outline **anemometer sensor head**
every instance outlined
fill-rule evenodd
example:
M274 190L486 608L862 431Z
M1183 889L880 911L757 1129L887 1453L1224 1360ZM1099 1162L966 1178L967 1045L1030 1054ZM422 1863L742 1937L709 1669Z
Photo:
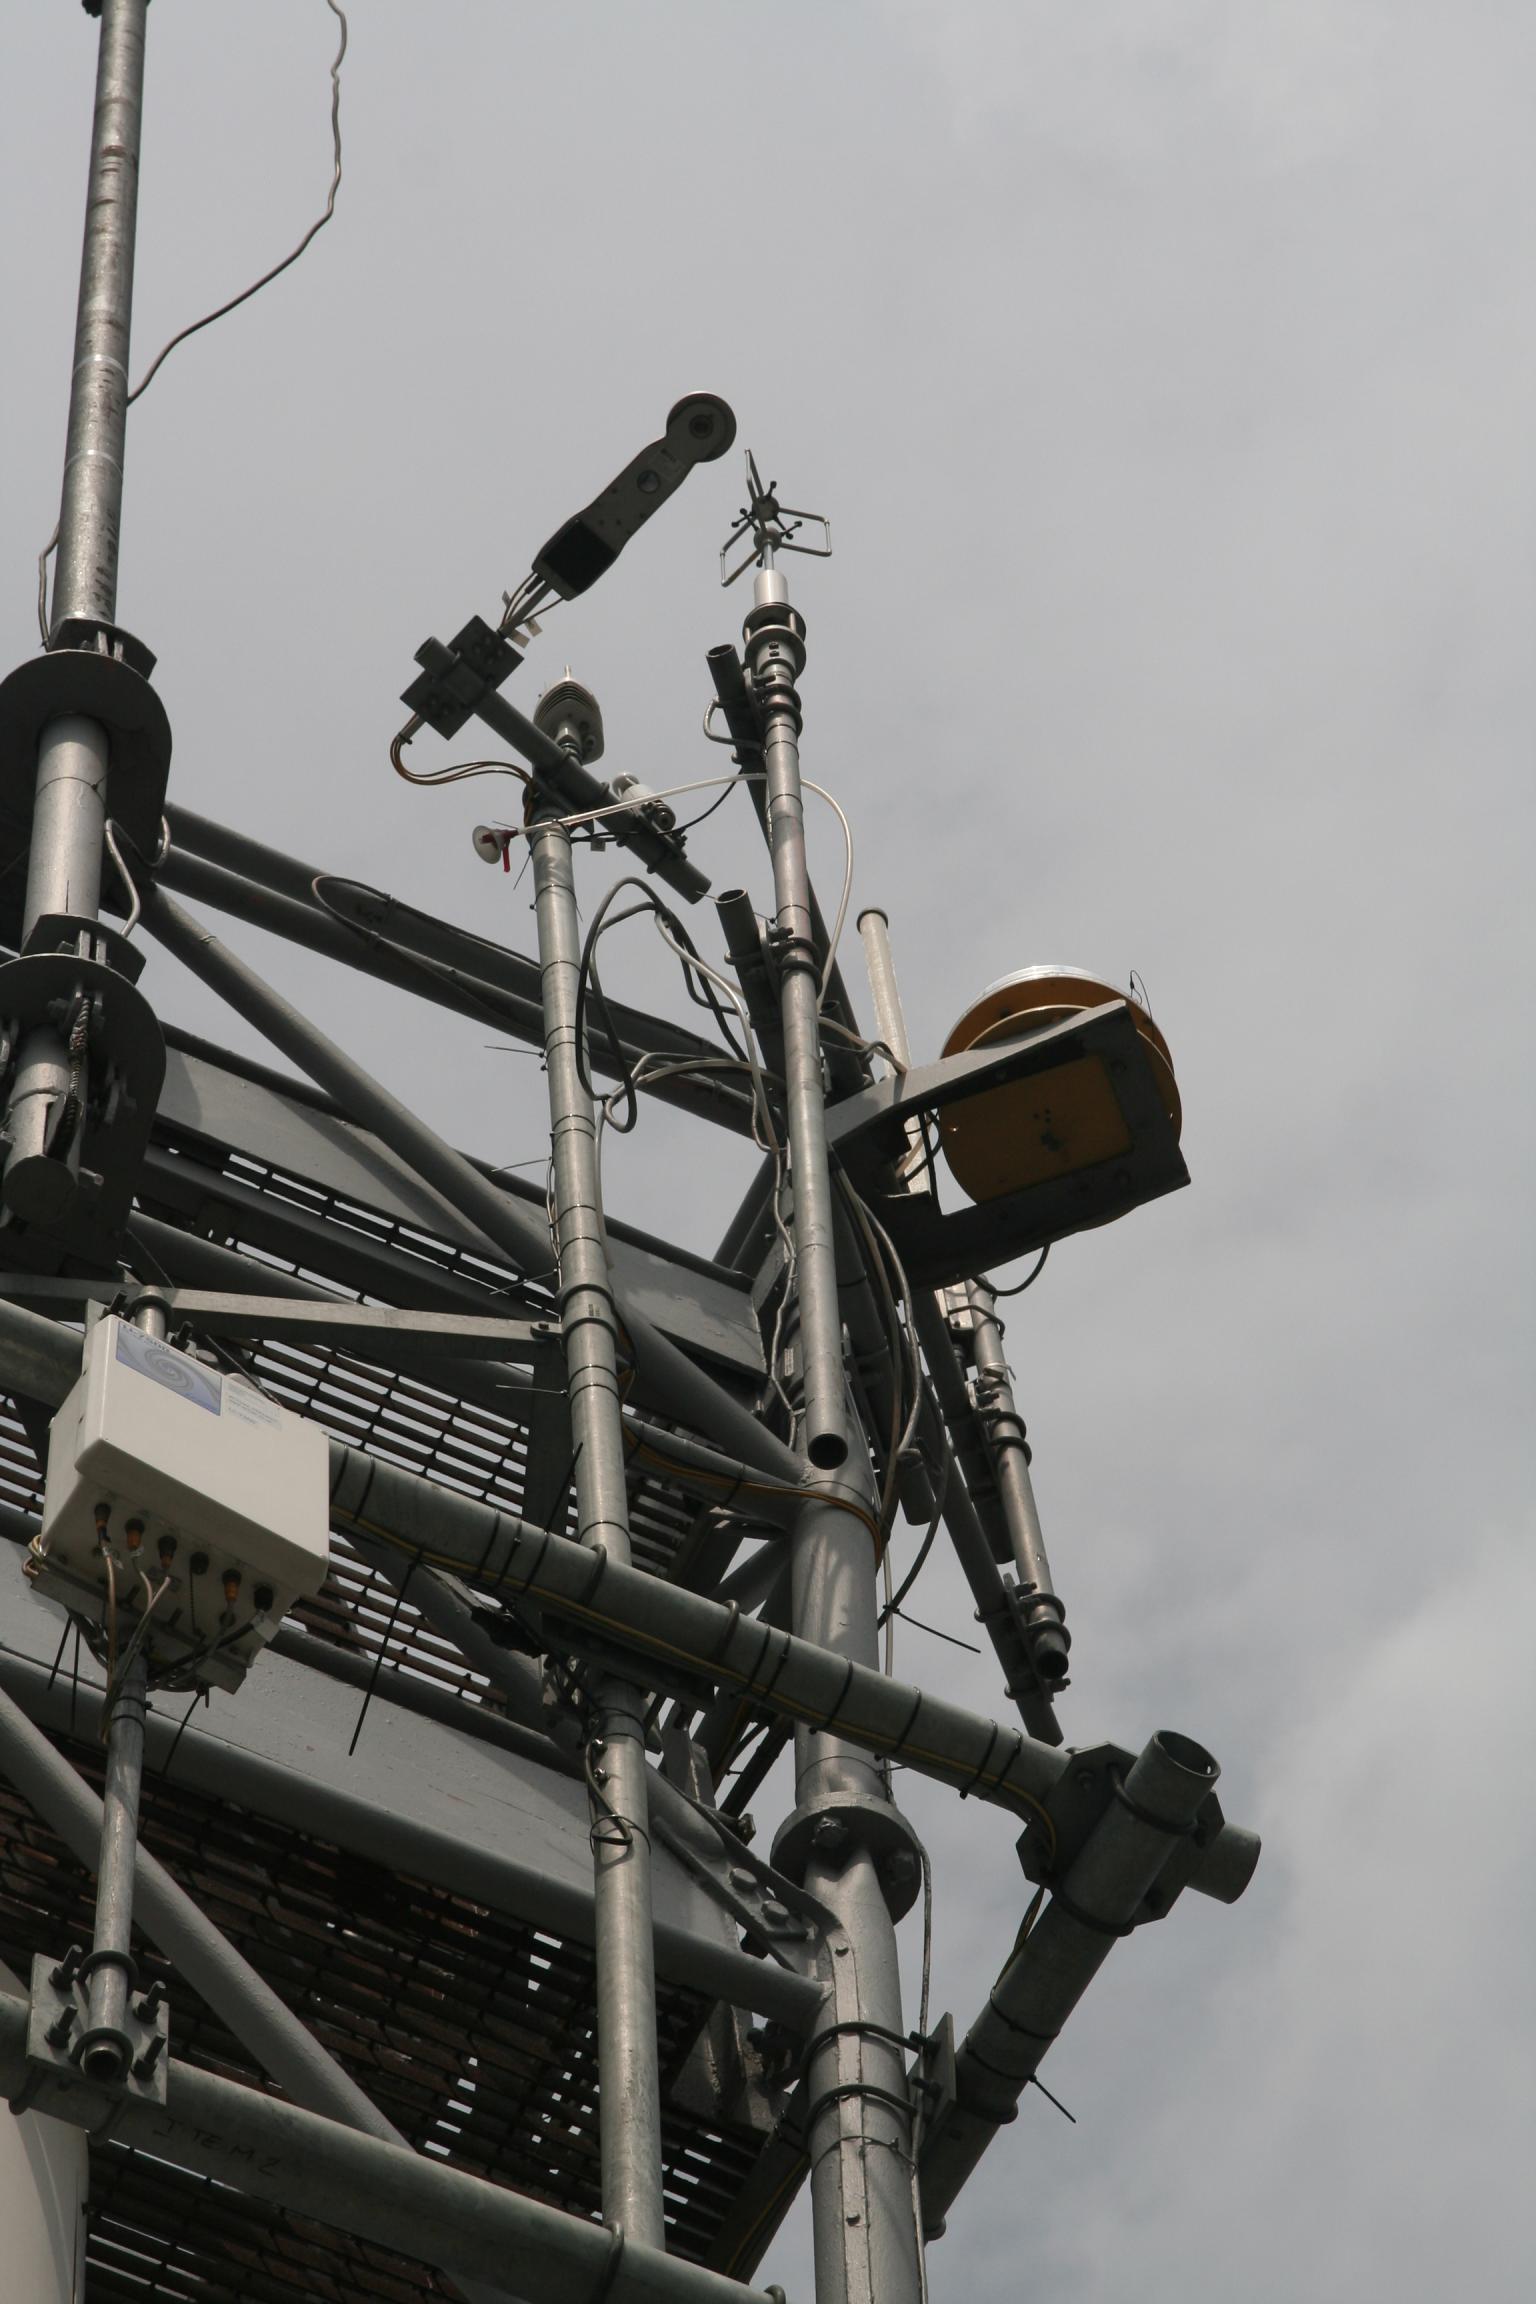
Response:
M582 593L610 568L627 542L677 488L697 464L715 460L729 449L737 433L734 413L720 396L703 392L686 395L671 408L662 437L646 446L601 494L557 531L534 558L533 573L562 598L569 600Z

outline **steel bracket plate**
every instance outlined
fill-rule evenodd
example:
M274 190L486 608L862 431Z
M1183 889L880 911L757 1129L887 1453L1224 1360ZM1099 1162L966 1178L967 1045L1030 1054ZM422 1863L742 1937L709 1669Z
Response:
M108 2083L83 2074L73 2058L87 2023L88 1985L72 1951L62 1964L46 1953L33 1956L27 2039L27 2077L11 2104L13 2111L57 2112L79 2126L83 2106L94 2103L101 2109L86 2123L95 2134L104 2130L123 2101L164 2106L166 2102L169 2038L169 2009L158 1988L145 1996L130 1989L121 2030L128 2043L128 2065L122 2080Z
M403 693L401 701L439 735L447 739L456 736L487 694L498 689L523 660L520 651L478 616L473 616L447 646L431 637L416 651L415 661L424 668Z

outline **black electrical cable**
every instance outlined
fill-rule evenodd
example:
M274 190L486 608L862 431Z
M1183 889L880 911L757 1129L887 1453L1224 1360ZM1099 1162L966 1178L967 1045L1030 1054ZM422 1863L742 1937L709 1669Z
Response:
M984 1283L995 1300L1014 1298L1025 1292L1037 1280L1044 1268L1052 1245L1048 1242L1041 1250L1037 1260L1024 1280L1015 1286L1005 1289L993 1288L990 1283Z
M702 959L685 926L644 882L629 874L612 883L593 917L585 938L579 965L576 1007L577 1058L581 1082L591 1096L597 1094L587 1068L585 1050L585 1015L589 999L614 1050L622 1045L602 986L596 957L599 939L608 930L647 911L655 916L678 947L688 996L713 1015L732 1058L746 1064L746 1054L732 1032L721 1001L703 971ZM620 1135L632 1131L638 1116L635 1069L626 1065L617 1089L609 1092L609 1123ZM624 888L636 891L640 901L615 914L609 909ZM689 961L700 964L696 972Z
M128 394L126 404L131 407L142 395L173 348L243 304L297 261L320 231L331 221L342 178L342 150L340 120L340 72L348 41L348 17L335 0L326 0L326 4L337 18L341 28L338 48L330 69L332 86L331 117L333 140L333 175L325 208L290 253L230 299L173 335L157 354L138 383Z
M695 829L722 807L733 791L740 788L737 779L732 778L726 785L717 798L693 818L675 827L678 836L683 836Z

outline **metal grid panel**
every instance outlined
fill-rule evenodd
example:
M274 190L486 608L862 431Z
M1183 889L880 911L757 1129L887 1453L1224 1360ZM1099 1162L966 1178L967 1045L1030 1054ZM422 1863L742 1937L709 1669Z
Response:
M174 1151L182 1140L188 1153L202 1166L214 1165L232 1180L271 1199L284 1201L344 1232L354 1232L373 1245L384 1247L408 1269L411 1261L483 1289L502 1300L509 1296L547 1312L550 1292L530 1284L507 1265L339 1195L232 1147L219 1155L206 1138L179 1138L175 1131L157 1127L154 1141Z
M599 2214L593 1960L588 1950L159 1777L144 1783L143 1841L414 2145L458 2167L587 2216ZM93 2150L89 2304L125 2297L334 2297L337 2304L422 2294L419 2273L397 2258L179 2175L113 2146ZM0 1785L0 1949L22 1974L34 1953L90 1940L91 1880L17 1796ZM681 2256L703 2258L757 2159L763 2139L750 2129L727 2129L670 2104L662 2123L669 2244ZM174 2054L234 2079L260 2084L252 2059L205 2004L146 1945L142 1972L168 1980ZM669 2091L709 2011L707 2000L662 1986L658 2016L664 2087ZM84 1775L99 1786L101 1753L83 1742L64 1747Z
M145 1785L144 1840L407 2137L455 2165L586 2215L600 2212L592 1953L213 1800L159 1780ZM94 2145L87 2304L164 2299L239 2304L415 2304L446 2289L428 2269L110 2145ZM528 1471L528 1428L494 1409L332 1348L280 1341L247 1349L250 1371L281 1401L342 1440L519 1515ZM339 1534L325 1591L295 1612L309 1631L339 1646L403 1666L471 1704L490 1696L485 1682ZM23 1972L32 1954L90 1938L91 1881L24 1806L0 1786L0 1946ZM663 2132L669 2243L682 2256L706 2257L757 2163L763 2140L752 2128L726 2129L669 2105ZM412 1268L472 1285L502 1307L530 1293L495 1264L229 1152L223 1167L243 1185L387 1248L409 1299ZM699 1507L649 1472L631 1483L636 1563L666 1575ZM170 1998L176 2054L257 2084L250 2058L205 2005L178 1980ZM0 1497L29 1513L41 1507L41 1473L12 1404L0 1401ZM709 2011L701 1998L662 1990L659 2026L664 2087L670 2089ZM225 1223L216 1236L261 1264L338 1289L335 1275L272 1254ZM99 1749L68 1747L85 1775L99 1780ZM145 1974L170 1972L146 1947Z

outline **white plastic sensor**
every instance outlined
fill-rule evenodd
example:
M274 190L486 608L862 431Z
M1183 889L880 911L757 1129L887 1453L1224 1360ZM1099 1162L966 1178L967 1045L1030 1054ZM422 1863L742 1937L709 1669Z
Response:
M281 1408L243 1377L224 1373L110 1315L90 1329L80 1378L52 1421L43 1521L29 1554L28 1571L39 1590L105 1625L115 1607L119 1649L150 1610L144 1640L151 1672L233 1689L296 1599L319 1592L328 1567L328 1443L322 1428Z

